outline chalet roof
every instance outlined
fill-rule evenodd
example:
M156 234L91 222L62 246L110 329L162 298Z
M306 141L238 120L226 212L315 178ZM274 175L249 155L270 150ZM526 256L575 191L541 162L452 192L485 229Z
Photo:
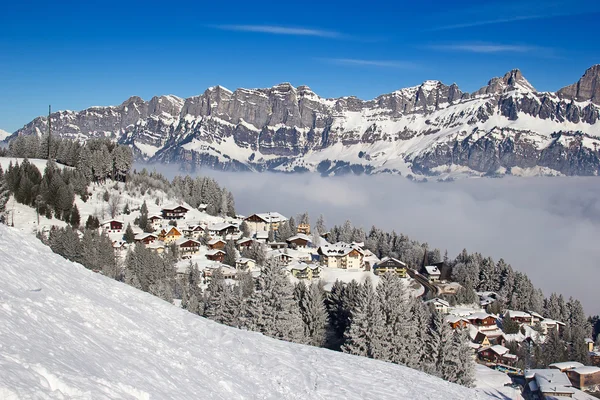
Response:
M531 319L532 315L528 313L523 311L507 310L506 310L504 315L510 318L527 318Z
M251 238L241 237L243 238L241 238L235 242L238 244L241 244L249 241L251 242L255 241Z
M439 304L445 307L449 307L450 305L448 302L442 299L439 298L435 298L427 301L425 301L425 304Z
M315 264L307 264L303 262L295 262L285 267L286 270L291 271L295 270L302 271L309 269L314 270L318 270L319 266Z
M296 240L304 240L308 242L312 242L312 239L308 236L304 234L300 233L299 233L287 239L286 241L289 242Z
M501 345L492 345L494 346L487 347L480 350L481 351L483 351L488 350L488 349L501 356L504 356L508 354L509 353L509 349Z
M324 245L319 248L319 253L324 255L328 257L341 257L345 256L355 250L364 256L364 251L359 247L355 245L342 242L337 243Z
M136 235L135 234L134 240L142 240L148 237L152 237L157 238L157 235L156 235L152 233L140 233Z
M256 216L262 220L266 223L276 223L283 222L288 220L288 218L277 212L269 212L265 213L257 213L245 218L246 219L247 219L253 216Z
M177 227L173 226L166 232L166 236L167 235L171 234L174 229L175 232L173 234L183 235L182 234L181 232Z
M151 215L147 218L151 220L154 219L158 219L156 220L161 219L162 221L163 217L157 214L153 214Z
M600 368L595 366L582 366L572 369L571 371L580 375L586 375L600 373Z
M549 367L561 370L572 369L585 366L582 363L574 361L567 361L565 362L559 362L550 364Z
M198 241L193 239L187 238L181 238L176 241L176 243L179 247L180 246L186 243L191 242L197 244L198 246L202 244Z
M571 388L572 384L566 374L563 373L554 369L534 369L525 371L525 377L528 379L535 379L536 387L543 393L558 393L571 394L575 393L575 390Z
M216 244L220 242L225 243L226 243L226 241L222 239L218 238L214 238L216 239L211 239L211 240L207 242L207 245L211 246Z
M183 208L187 211L186 212L190 210L190 208L182 204L170 204L166 206L163 206L161 210L164 211L172 211L178 208Z
M446 322L454 324L460 321L463 321L467 323L470 322L466 318L454 315L446 315L445 318Z
M187 231L204 230L204 229L201 225L197 224L191 224L193 225L188 225L187 228L186 228L181 229Z
M557 325L566 326L566 324L560 321L555 320L548 318L546 318L539 322L543 325L547 325L545 326L552 325Z
M236 261L237 264L246 264L250 262L254 262L256 261L250 258L240 257L241 258L237 258Z
M440 275L441 273L438 268L439 267L435 266L429 265L431 266L425 266L425 269L428 275Z
M220 253L222 254L226 254L223 250L217 249L212 249L214 250L210 250L205 254L208 256L212 256L216 255Z
M384 263L390 261L391 261L394 263L402 265L403 267L407 267L407 264L395 258L391 257L383 257L378 264L380 263Z
M198 205L198 209L205 209L209 206L207 204L203 203L202 203Z
M232 227L235 229L239 228L238 227L237 225L230 223L222 222L224 223L217 223L209 225L208 228L209 231L215 231L215 232L224 230Z
M108 219L104 221L101 224L101 225L105 225L110 223L112 222L116 222L122 224L124 224L125 223L121 220L115 219Z
M482 320L491 317L495 319L497 318L497 317L491 314L489 314L485 312L477 312L473 313L467 317L469 320L482 319Z
M154 249L165 248L165 247L164 243L160 241L157 241L145 246L150 249Z

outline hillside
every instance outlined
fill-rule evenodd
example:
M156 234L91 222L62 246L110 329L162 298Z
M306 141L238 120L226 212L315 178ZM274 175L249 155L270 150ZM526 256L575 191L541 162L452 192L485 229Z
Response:
M297 345L222 326L191 314L150 295L109 279L66 261L29 235L0 225L0 346L0 398L75 398L186 399L193 398L330 399L334 398L361 399L369 398L444 399L487 398L484 395L404 367L307 346Z
M189 169L200 165L222 170L279 171L316 171L324 175L350 173L391 173L420 176L451 174L458 175L510 174L515 175L597 175L600 167L600 157L597 150L600 140L600 102L599 98L600 65L588 69L579 81L556 92L538 92L517 69L495 78L473 93L462 92L456 84L447 85L433 79L366 101L351 96L325 100L306 86L295 87L286 83L263 89L239 89L232 91L219 86L209 88L203 94L184 99L171 95L154 97L148 102L134 95L118 106L94 107L81 111L62 111L51 114L53 131L56 135L84 140L93 137L109 137L134 149L139 160L180 164ZM47 117L38 117L17 131L14 135L40 135L47 131Z

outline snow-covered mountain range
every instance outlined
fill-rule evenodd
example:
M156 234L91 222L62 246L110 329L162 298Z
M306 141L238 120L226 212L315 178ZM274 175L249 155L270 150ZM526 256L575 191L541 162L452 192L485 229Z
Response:
M6 139L7 137L11 135L10 133L4 130L0 129L0 141L2 141Z
M487 85L472 93L462 92L456 84L446 85L438 81L427 81L418 86L403 89L366 101L353 97L324 99L305 86L294 87L287 83L264 89L238 89L233 92L220 86L209 88L201 95L183 99L172 95L155 97L148 101L133 96L118 106L90 108L79 112L61 111L51 115L53 134L83 139L102 135L132 146L138 158L146 161L182 164L186 169L200 165L225 170L317 171L323 174L342 173L397 173L417 175L438 175L452 171L470 174L510 174L597 175L600 168L600 122L600 64L587 70L578 82L554 92L538 92L516 69L489 81ZM43 134L47 128L47 117L38 117L18 131L14 135Z
M483 399L496 390L474 390L446 382L438 378L398 365L268 338L258 334L224 326L197 316L151 295L88 270L55 254L32 235L0 224L0 355L0 399L248 399Z

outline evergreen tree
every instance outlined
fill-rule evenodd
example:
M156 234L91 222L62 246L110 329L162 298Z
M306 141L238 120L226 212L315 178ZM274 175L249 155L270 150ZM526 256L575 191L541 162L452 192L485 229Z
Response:
M247 221L243 221L240 225L240 230L242 234L242 237L249 238L251 237L251 231L249 225L245 222Z
M267 336L300 343L304 342L303 325L298 304L295 300L293 294L293 288L287 275L283 268L270 258L265 264L257 281L257 289L249 299L249 315L247 328L261 332Z
M361 288L361 293L357 307L352 311L351 315L350 324L345 334L345 342L342 347L342 351L351 354L364 356L377 359L382 358L384 350L383 342L385 335L385 323L382 314L379 299L374 291L371 280L367 278Z
M79 211L76 205L74 204L72 209L71 211L70 218L69 222L72 227L75 228L79 227L80 223L80 216Z
M236 249L235 244L232 240L228 240L230 241L227 241L224 248L225 254L224 258L223 263L230 266L235 267L237 258L237 251Z
M138 226L145 232L152 232L152 228L150 225L148 217L148 210L147 205L145 199L140 209L140 215L138 221Z
M205 305L204 316L219 323L223 323L227 322L226 312L227 314L227 305L231 300L231 293L220 268L213 272L205 294Z
M307 344L319 347L323 346L326 338L327 312L324 302L324 295L322 290L315 282L305 289L299 299L300 309L304 326L304 335L307 340Z
M456 373L456 379L452 382L454 382L467 387L473 387L475 379L475 363L472 357L472 351L469 345L470 339L467 329L460 329L454 333L453 344L456 350L457 356L457 360L456 364L457 368Z
M327 232L323 215L321 214L318 218L315 225L314 230L315 231L320 235L322 235Z
M135 238L135 235L130 223L128 223L124 236L124 240L128 243L130 244L134 242Z
M6 223L6 205L9 199L10 193L4 174L0 165L0 223Z

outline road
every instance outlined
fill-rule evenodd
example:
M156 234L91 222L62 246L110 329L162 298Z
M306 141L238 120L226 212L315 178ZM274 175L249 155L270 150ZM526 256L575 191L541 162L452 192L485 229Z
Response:
M422 275L408 267L407 272L410 277L414 279L423 286L425 290L422 296L425 297L427 296L430 291L434 297L438 295L438 288L434 285L429 282L429 280Z

